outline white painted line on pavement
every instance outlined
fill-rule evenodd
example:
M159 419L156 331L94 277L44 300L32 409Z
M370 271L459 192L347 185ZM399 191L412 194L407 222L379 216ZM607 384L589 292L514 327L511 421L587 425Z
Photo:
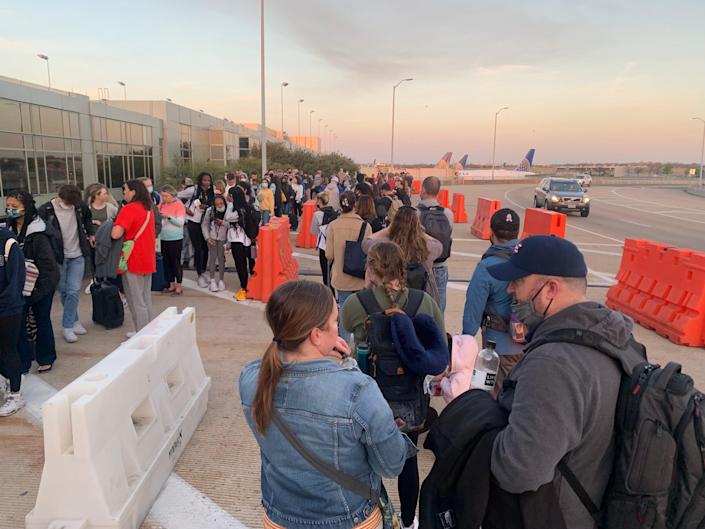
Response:
M150 518L155 520L166 529L247 529L247 527L229 514L207 497L176 474L172 472L149 514Z
M611 191L614 195L632 202L640 202L640 203L656 205L663 207L669 207L675 209L679 213L694 212L692 213L700 214L701 210L692 209L670 204L665 204L662 202L656 202L623 195L613 188ZM645 188L639 187L638 189L643 189ZM622 202L617 205L620 205L624 202Z
M624 219L622 219L622 221L628 224L636 225L642 227L650 228L651 226L649 225L637 222Z
M304 253L296 252L292 252L293 257L299 257L311 260L319 261L319 257L317 255L313 255Z
M588 249L583 248L579 248L582 253L589 253L594 254L605 255L621 257L622 253L613 252L609 252L605 251Z
M461 252L451 251L451 256L471 257L472 258L481 258L482 254L471 253Z
M457 238L453 237L452 241L457 242L465 242L482 243L489 244L489 241L488 241L481 239L473 239Z
M617 282L614 275L596 271L588 268L588 272L593 275L601 279L611 286L612 285L617 284Z
M163 489L157 498L147 517L157 521L165 529L247 529L247 527L217 505L205 495L188 484L173 471L167 480ZM52 386L33 373L23 376L22 385L22 393L26 403L25 409L32 419L41 427L42 421L41 409L45 401L55 395L58 391ZM191 280L184 279L184 283Z

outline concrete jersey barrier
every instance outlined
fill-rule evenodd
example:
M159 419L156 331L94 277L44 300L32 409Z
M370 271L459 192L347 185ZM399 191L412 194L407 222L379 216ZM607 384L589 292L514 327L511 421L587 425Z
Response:
M43 407L45 462L35 508L26 516L26 529L51 529L59 527L67 529L135 529L139 527L206 411L210 378L205 374L196 340L195 310L187 307L180 315L175 307L170 307L129 340L46 402Z

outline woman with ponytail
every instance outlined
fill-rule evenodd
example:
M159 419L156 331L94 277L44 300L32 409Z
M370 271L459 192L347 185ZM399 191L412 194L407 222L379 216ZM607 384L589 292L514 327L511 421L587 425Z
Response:
M369 248L366 264L365 291L370 290L382 312L395 306L402 309L406 306L410 291L406 284L406 260L402 249L396 242L380 241ZM416 456L407 460L398 480L402 528L417 527L419 522L415 519L415 514L419 490L419 476ZM360 300L361 292L350 296L341 309L341 325L349 332L354 334L356 343L367 342L367 325L368 315ZM406 402L394 402L395 409L404 408L405 416L403 425L414 445L418 440L418 436L425 420L420 409L414 405L404 406ZM432 317L442 336L446 336L443 315L438 305L429 294L424 293L416 314L426 314Z
M382 477L395 477L400 473L408 456L415 455L415 448L397 427L390 409L375 382L360 372L355 363L348 360L349 347L338 335L338 310L330 290L324 284L308 281L289 281L274 291L266 306L266 318L274 336L262 358L247 365L240 375L239 388L243 411L261 450L261 489L265 528L306 529L315 526L337 529L363 528L376 529L382 525L382 516L378 505L341 486L315 468L292 446L272 420L276 412L304 447L323 461L379 492Z

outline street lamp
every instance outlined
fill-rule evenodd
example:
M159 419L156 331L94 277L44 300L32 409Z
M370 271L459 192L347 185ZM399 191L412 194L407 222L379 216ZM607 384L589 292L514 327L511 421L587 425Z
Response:
M391 139L391 156L390 165L393 170L394 164L394 137L395 115L395 96L396 88L404 82L413 81L413 78L407 78L401 80L393 86L392 116Z
M284 88L290 83L286 82L282 82L281 85L281 122L282 142L284 139Z
M694 117L691 119L701 121L703 124L703 136L701 149L700 171L699 176L699 187L703 187L703 159L705 152L705 119L698 117Z
M494 128L493 150L492 157L492 161L491 180L494 180L495 162L496 135L497 125L497 119L499 114L504 110L510 108L505 106L501 108L495 113Z
M310 110L309 119L309 138L312 138L312 116L314 112L315 114L315 110ZM312 140L311 143L312 145Z
M126 84L122 81L117 81L117 84L123 87L124 96L124 100L126 100Z
M318 121L318 130L319 148L319 152L321 152L321 123L323 120L323 118L319 118Z
M261 154L262 176L267 172L267 161L266 124L265 101L265 49L264 26L264 0L260 0L260 66L261 88L261 118L260 141Z
M326 153L326 137L328 133L328 124L325 124L324 127L323 142L323 153Z
M298 125L298 130L297 145L300 146L301 131L300 118L300 106L304 101L304 99L300 99L299 98L297 107Z
M42 60L46 61L47 70L48 82L48 88L51 89L51 80L50 73L49 58L47 55L43 54L36 54L38 55L36 56Z

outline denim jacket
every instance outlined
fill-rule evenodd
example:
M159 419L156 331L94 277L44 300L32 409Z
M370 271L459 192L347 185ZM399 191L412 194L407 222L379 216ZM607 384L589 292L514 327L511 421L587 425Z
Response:
M370 484L376 491L380 490L381 477L391 478L400 474L406 458L416 455L416 448L397 428L390 409L374 380L360 372L355 366L340 366L330 358L316 361L286 364L275 393L274 405L290 428L305 446L324 461L362 482ZM252 418L252 409L261 362L257 360L248 364L241 373L239 386L242 405L248 423L255 436L261 450L261 482L262 504L272 522L290 529L351 529L369 517L376 506L324 476L304 459L272 423L263 437L258 433Z

